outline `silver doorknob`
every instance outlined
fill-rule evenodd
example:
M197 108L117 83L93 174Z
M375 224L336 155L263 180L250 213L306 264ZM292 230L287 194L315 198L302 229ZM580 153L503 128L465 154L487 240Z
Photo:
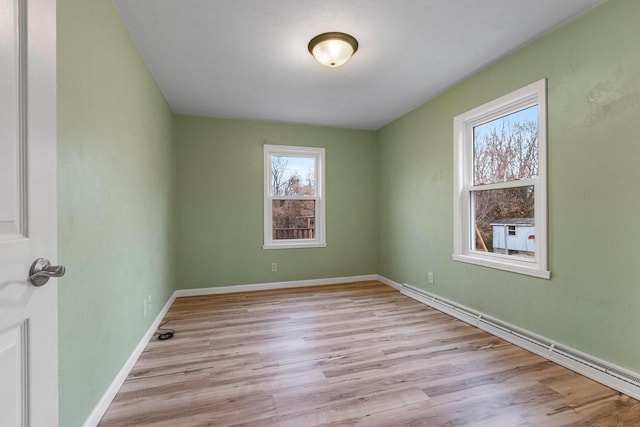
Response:
M28 279L34 286L39 287L47 283L51 277L63 277L66 271L64 266L52 266L49 260L45 258L38 258L33 263L30 269Z

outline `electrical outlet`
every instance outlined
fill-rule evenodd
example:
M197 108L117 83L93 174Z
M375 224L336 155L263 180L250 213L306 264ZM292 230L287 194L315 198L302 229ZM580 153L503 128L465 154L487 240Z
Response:
M151 311L152 305L151 300L152 302L152 297L150 294L148 297L148 307L147 312L150 313Z
M146 297L143 301L143 317L146 317L148 309L148 305Z
M272 263L271 266L271 271L273 272L277 272L278 270L278 264L276 263Z
M434 274L433 272L429 272L428 275L428 283L430 284L434 284Z

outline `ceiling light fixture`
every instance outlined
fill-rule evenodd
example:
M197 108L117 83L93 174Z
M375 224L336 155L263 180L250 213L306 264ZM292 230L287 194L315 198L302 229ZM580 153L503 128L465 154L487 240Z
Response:
M358 43L356 39L349 34L338 32L326 32L315 37L308 43L308 50L320 64L333 68L338 67L346 63L358 49Z

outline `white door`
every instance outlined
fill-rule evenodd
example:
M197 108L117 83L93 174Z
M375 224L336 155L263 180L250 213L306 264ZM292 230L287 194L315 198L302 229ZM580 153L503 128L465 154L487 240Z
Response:
M30 266L36 258L44 257L57 262L56 175L56 29L55 0L0 0L0 426L58 426L57 282L54 278L42 287L33 286L28 280Z

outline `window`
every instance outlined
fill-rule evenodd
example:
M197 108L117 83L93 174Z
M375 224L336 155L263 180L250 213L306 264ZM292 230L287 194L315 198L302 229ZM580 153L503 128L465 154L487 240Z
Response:
M324 148L320 148L264 145L264 249L276 249L326 246L325 235L324 192Z
M546 164L546 80L544 79L462 114L454 118L454 260L550 279L547 269Z

